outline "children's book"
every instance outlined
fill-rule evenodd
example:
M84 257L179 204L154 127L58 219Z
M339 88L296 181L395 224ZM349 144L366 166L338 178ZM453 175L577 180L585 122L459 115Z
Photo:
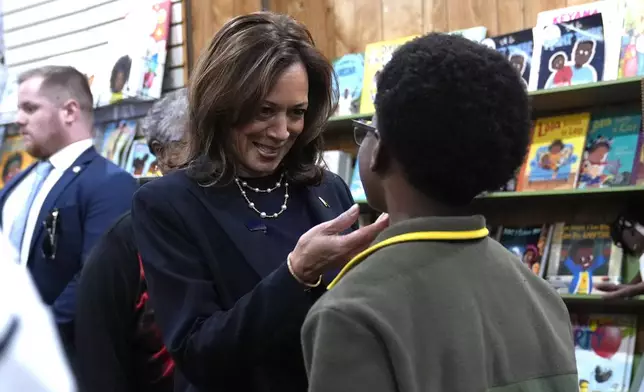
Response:
M571 189L575 188L580 165L580 157L583 152L590 119L590 113L582 113L537 119L532 130L532 140L528 154L518 176L517 191L528 191L558 189Z
M524 85L526 89L528 88L530 76L533 51L534 44L533 39L533 29L526 29L512 33L484 39L481 43L496 50L505 56L515 68L521 76Z
M595 289L595 285L600 282L620 283L621 279L623 253L621 249L613 244L610 234L610 226L606 224L590 224L580 225L557 223L555 225L548 262L547 280L562 294L600 294L601 292Z
M549 247L549 243L552 235L552 231L549 225L542 225L538 226L516 227L500 227L498 233L498 241L511 252L516 255L521 263L522 263L538 276L543 277L546 268L545 263L547 259L546 255Z
M155 177L161 175L156 158L151 152L147 142L143 139L133 140L125 166L126 171L127 171L135 177Z
M633 114L631 115L603 115L593 119L589 130L581 166L578 184L578 188L593 188L629 185L632 180L633 169L635 164L636 152L641 126L641 114Z
M639 136L636 151L636 155L634 164L634 168L633 177L631 183L633 185L644 185L644 130L642 130Z
M414 35L401 38L367 44L364 55L365 57L363 83L360 105L360 114L371 114L375 111L374 102L377 91L377 80L383 68L391 58L394 51L403 44L418 36Z
M94 97L98 107L116 103L126 98L131 98L147 100L160 99L167 51L167 42L169 35L171 4L171 0L162 0L154 2L147 1L134 3L109 42L109 49L106 54L106 65L96 76L92 84Z
M550 26L555 25L566 25L576 28L573 22L581 19L600 14L602 21L602 31L604 48L603 71L603 77L597 80L613 80L617 77L619 60L620 44L620 35L621 19L619 16L619 8L618 1L608 0L604 0L587 3L574 5L562 8L543 11L538 14L535 29L535 58L534 63L537 63L537 56L546 63L546 57L537 53L537 37L541 37L552 42L557 37L558 31ZM583 25L587 26L589 22L584 22ZM597 22L591 24L599 25Z
M598 13L593 15L571 21L550 25L540 29L535 28L534 64L530 77L530 91L565 86L580 85L604 80L604 74L606 58L604 30L602 14Z
M30 165L37 160L34 158L25 151L24 141L22 136L18 133L17 128L13 123L7 127L5 139L2 146L2 152L0 158L0 171L2 174L1 182L1 187L3 187L16 175L27 168Z
M0 124L9 124L14 122L17 111L18 103L18 89L17 74L10 72L7 75L6 83L0 99Z
M333 65L334 69L334 77L335 81L334 86L337 85L339 96L336 111L333 115L340 116L350 115L358 113L360 108L360 100L363 86L364 68L364 54L360 53L351 53L343 56L334 61Z
M622 23L620 31L620 49L618 77L627 77L644 76L644 22L644 3L640 0L621 0L620 14Z
M633 364L637 326L637 317L632 315L572 314L571 320L580 391L597 392L629 392Z
M363 203L367 201L366 197L360 177L359 170L359 166L357 160L353 170L353 174L351 180L350 186L349 186L351 194L353 198L356 203Z

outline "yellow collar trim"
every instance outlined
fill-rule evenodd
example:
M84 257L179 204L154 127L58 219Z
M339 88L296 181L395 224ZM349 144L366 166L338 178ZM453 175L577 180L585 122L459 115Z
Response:
M350 270L362 261L368 256L380 249L391 245L405 242L420 241L438 241L469 240L485 238L489 235L489 231L486 227L481 229L466 231L434 231L412 232L395 236L382 241L364 250L347 263L331 283L327 287L328 290L332 289L343 276Z

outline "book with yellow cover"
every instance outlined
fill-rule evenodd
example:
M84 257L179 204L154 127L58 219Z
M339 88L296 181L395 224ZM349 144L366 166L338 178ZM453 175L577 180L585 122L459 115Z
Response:
M374 102L376 94L376 82L381 70L391 58L394 51L407 42L417 37L416 35L367 44L365 52L363 85L360 106L359 114L370 114L375 112Z
M25 169L37 160L30 155L25 150L23 142L23 137L13 129L8 129L6 138L2 146L2 151L0 157L0 171L3 175L0 179L0 188L4 187L13 177ZM11 124L9 127L13 128L15 124Z
M518 176L517 191L531 191L561 189L574 189L576 185L590 120L590 112L537 119L532 130L532 142L527 156Z

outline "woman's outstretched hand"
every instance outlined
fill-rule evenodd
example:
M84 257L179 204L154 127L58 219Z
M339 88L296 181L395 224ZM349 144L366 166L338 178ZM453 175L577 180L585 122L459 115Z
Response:
M359 205L355 205L334 219L315 226L301 236L290 256L290 262L294 274L303 281L312 283L316 282L323 273L329 270L342 267L357 254L365 249L373 242L377 235L389 225L388 214L383 214L373 223L345 235L340 235L340 233L350 228L357 220L359 216Z

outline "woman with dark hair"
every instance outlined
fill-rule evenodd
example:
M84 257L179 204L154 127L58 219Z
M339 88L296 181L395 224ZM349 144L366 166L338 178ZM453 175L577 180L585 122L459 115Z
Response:
M186 378L190 391L306 391L307 385L299 339L300 328L309 308L322 293L330 278L349 258L364 249L387 224L387 219L353 231L359 212L345 183L337 176L321 168L322 129L333 111L332 66L315 47L308 29L288 16L260 12L234 18L220 29L202 55L191 79L189 97L188 158L183 169L146 184L137 192L133 204L134 231L146 274L151 301L166 345L175 362L177 379Z

